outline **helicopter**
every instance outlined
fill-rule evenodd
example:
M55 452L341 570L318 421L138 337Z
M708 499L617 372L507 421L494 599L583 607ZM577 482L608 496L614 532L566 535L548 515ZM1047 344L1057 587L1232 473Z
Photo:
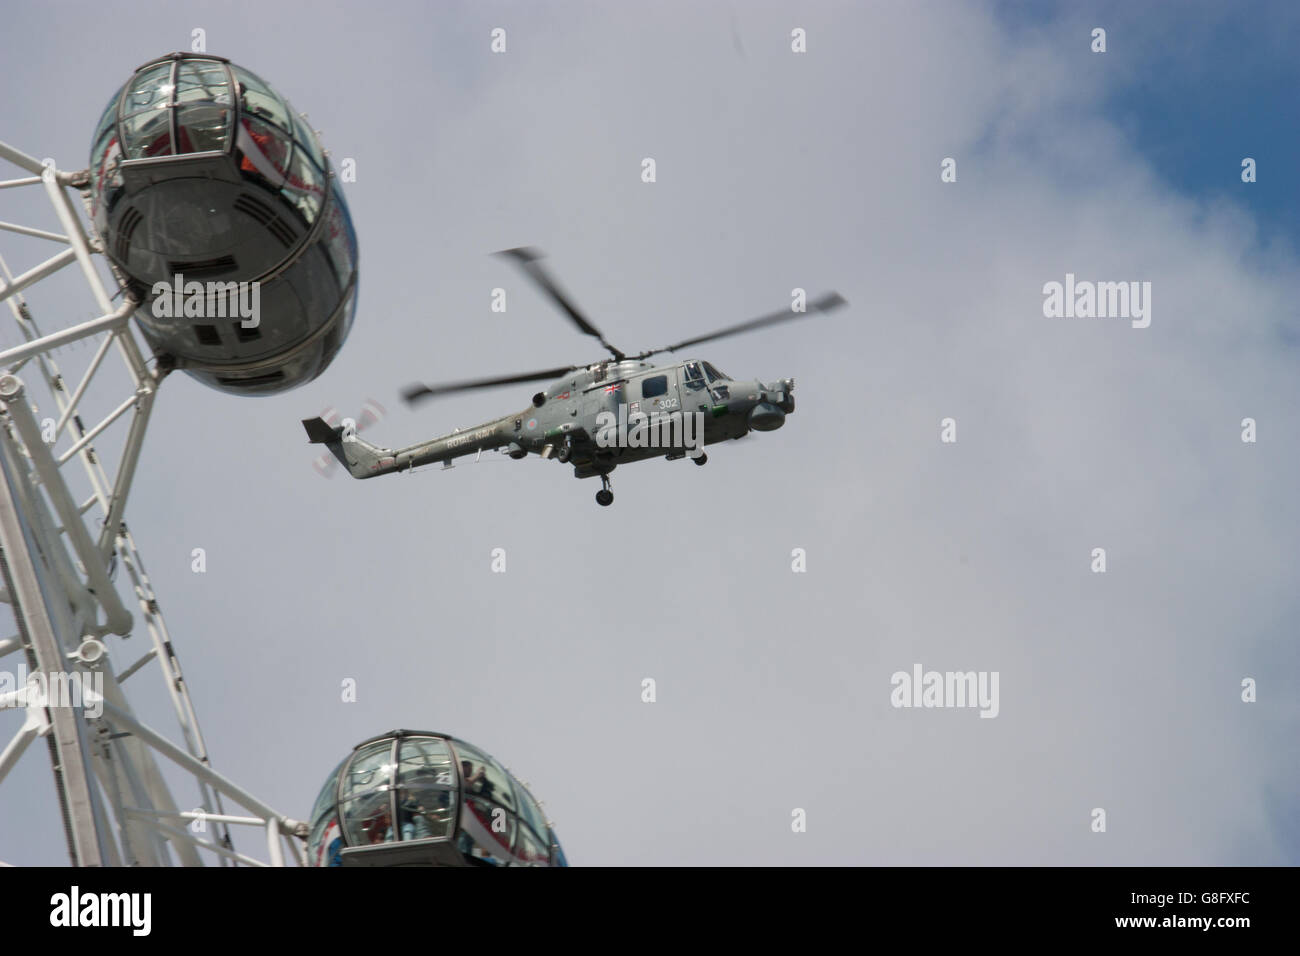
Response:
M417 384L402 391L408 406L451 393L548 380L552 383L534 395L529 407L478 425L396 450L380 448L358 437L350 423L332 426L319 417L302 421L311 444L324 444L354 478L365 479L442 461L447 468L458 457L499 449L518 461L532 454L572 465L577 478L601 477L602 487L595 497L601 507L614 502L609 475L618 465L660 457L675 461L690 456L698 466L708 462L703 446L779 428L794 410L793 377L772 382L732 379L706 360L690 359L665 365L646 362L650 357L799 318L814 312L828 312L848 303L834 291L806 303L806 311L795 311L793 307L672 344L630 355L614 346L561 289L541 263L542 253L524 246L497 253L514 261L583 333L597 339L612 357L590 364L433 385Z

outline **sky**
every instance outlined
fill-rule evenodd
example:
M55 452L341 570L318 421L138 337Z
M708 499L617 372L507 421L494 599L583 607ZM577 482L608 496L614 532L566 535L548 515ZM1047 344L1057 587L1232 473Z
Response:
M177 373L163 382L127 513L181 660L215 767L286 815L305 817L328 773L357 742L398 726L449 732L497 756L541 798L572 865L1271 865L1300 863L1300 600L1297 596L1300 294L1296 6L1279 3L707 3L171 3L30 5L14 12L0 43L10 74L33 78L0 105L0 140L81 169L102 105L137 65L206 34L207 49L259 73L308 116L334 160L355 159L357 180L344 186L360 244L360 308L345 349L316 382L271 398L225 396ZM702 347L697 354L738 379L795 377L798 408L781 430L710 448L706 468L659 460L618 469L609 509L562 464L497 456L363 482L317 474L300 422L330 406L355 417L368 400L386 409L365 438L395 448L522 408L535 388L506 388L405 408L402 386L598 360L601 352L492 251L536 245L575 298L621 349L646 349L784 307L794 288L842 293L848 309ZM0 860L24 866L67 862L45 748L31 747L0 789ZM1045 315L1045 285L1078 281L1149 283L1149 322ZM895 675L921 669L998 674L998 709L896 707ZM46 330L95 314L80 279L68 273L27 297ZM4 190L0 219L52 228L42 197ZM132 700L145 719L176 737L156 673ZM17 272L51 253L39 241L0 234L0 252ZM113 644L117 667L137 658L145 637ZM84 345L56 356L68 375L91 357ZM90 392L105 412L121 400L121 383ZM507 52L489 51L494 27L506 29ZM491 312L492 289L507 290L507 312ZM120 430L96 444L111 462ZM19 725L1 714L0 742Z

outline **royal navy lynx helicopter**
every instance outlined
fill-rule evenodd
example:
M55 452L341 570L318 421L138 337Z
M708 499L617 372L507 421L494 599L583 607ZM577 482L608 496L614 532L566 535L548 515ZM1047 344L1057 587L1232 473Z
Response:
M756 380L733 380L707 361L693 359L662 366L645 361L649 357L840 307L846 301L833 291L807 304L807 311L785 310L631 356L612 345L551 278L535 249L515 248L499 254L514 260L584 333L597 339L613 358L581 366L569 366L513 375L407 388L402 394L409 405L444 394L554 379L546 389L535 394L529 407L479 425L393 451L370 444L343 426L332 427L319 417L302 421L311 443L323 443L355 478L365 479L442 461L445 468L458 457L502 448L514 460L531 454L573 465L575 478L601 477L602 487L595 499L604 507L614 501L608 475L619 465L658 457L674 460L690 456L698 466L708 461L703 446L779 428L794 409L793 378L767 383Z

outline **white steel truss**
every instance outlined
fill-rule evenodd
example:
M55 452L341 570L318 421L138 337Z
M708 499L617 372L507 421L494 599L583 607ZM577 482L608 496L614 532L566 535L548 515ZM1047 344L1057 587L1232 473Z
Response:
M0 695L0 710L23 709L25 721L0 753L0 785L31 742L46 737L73 865L285 865L286 855L300 866L307 825L282 815L212 769L177 653L123 513L163 372L150 368L129 323L137 304L125 290L124 278L105 260L120 289L111 294L95 262L103 246L76 211L75 194L89 220L89 173L64 171L0 142L0 169L6 161L28 175L0 181L0 212L6 190L41 190L52 205L61 233L0 220L0 231L62 248L17 276L0 254L0 301L7 305L23 343L0 352L0 563L4 577L0 600L12 606L18 633L0 639L0 668L21 652L32 677L30 684ZM98 317L45 333L38 326L24 293L75 263L97 306ZM150 670L161 677L181 732L180 746L138 719L130 703L130 692ZM93 410L87 395L93 380L105 379L105 358L116 351L125 368L130 392L106 409ZM115 668L113 658L125 652L135 621L114 580L119 563L127 571L128 591L149 637L149 648L126 667ZM70 389L53 357L55 350L83 340L96 344L88 366ZM126 418L125 439L112 476L94 446L120 420ZM264 858L235 851L230 826L259 827ZM194 810L181 811L164 776L159 758L195 793ZM67 471L78 460L91 493L79 502L69 487ZM39 422L34 411L35 390L49 395L58 417ZM223 798L241 806L248 814L226 813Z

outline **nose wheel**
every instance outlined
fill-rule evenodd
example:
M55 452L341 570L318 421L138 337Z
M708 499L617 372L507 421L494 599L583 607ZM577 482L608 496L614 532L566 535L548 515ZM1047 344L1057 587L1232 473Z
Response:
M597 503L603 507L607 507L613 503L614 496L610 487L610 483L607 475L601 475L602 483L602 490L598 491L595 496Z
M699 456L693 459L695 464L698 466L704 466L707 462L708 458L706 453L701 453Z

